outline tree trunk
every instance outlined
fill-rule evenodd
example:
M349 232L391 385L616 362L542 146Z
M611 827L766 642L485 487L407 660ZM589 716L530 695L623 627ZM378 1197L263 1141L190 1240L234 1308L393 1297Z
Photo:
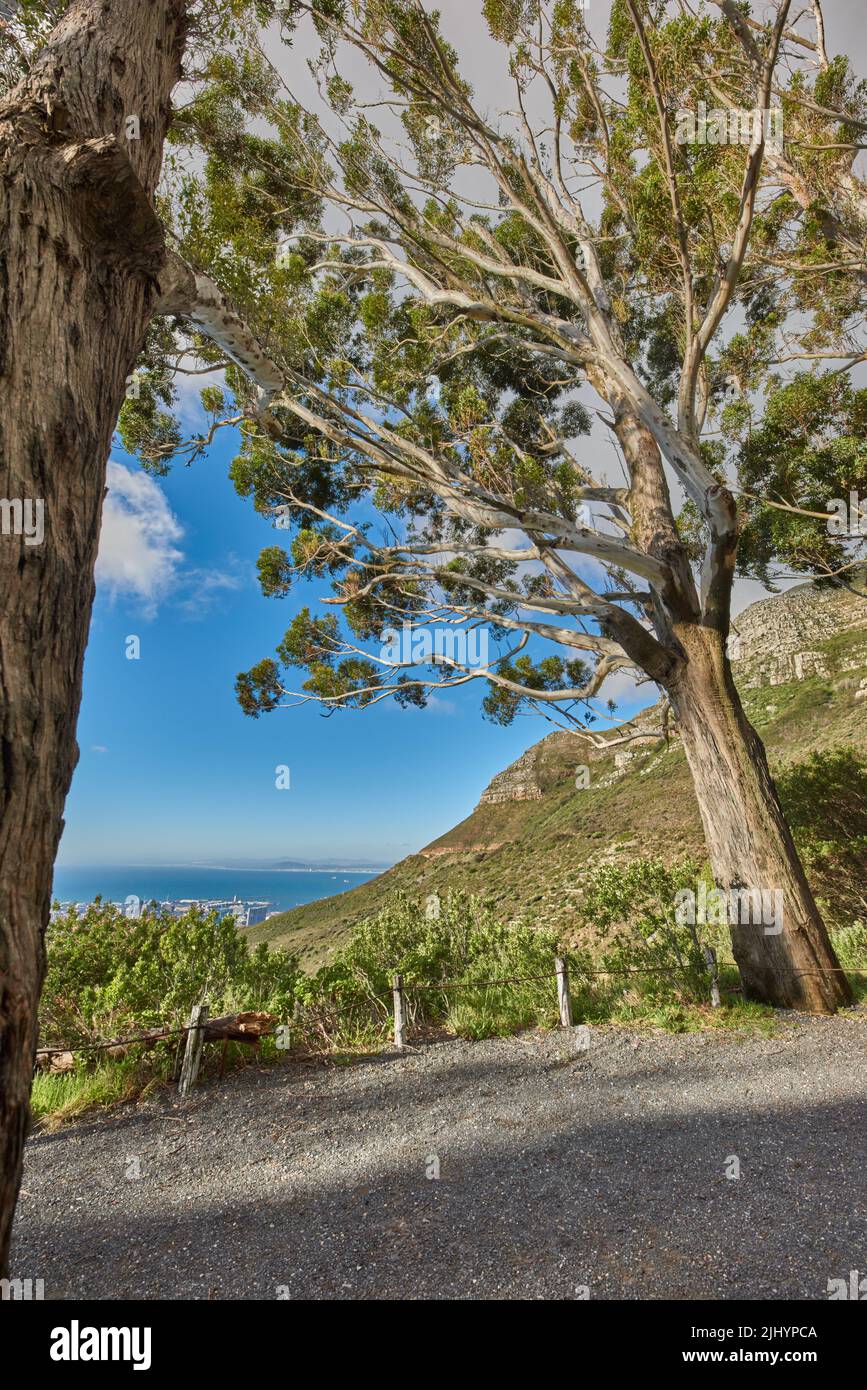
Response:
M746 998L810 1012L830 1013L852 1001L851 991L835 955L789 831L769 769L763 744L746 718L718 632L687 623L675 630L688 655L670 690L696 792L714 879L732 910L728 914L734 953Z
M0 1277L7 1274L10 1228L19 1186L37 1033L37 1009L44 969L43 941L65 798L78 755L75 734L91 609L107 455L128 377L140 351L158 290L156 278L164 253L162 233L152 206L170 112L170 94L180 75L186 7L182 0L75 0L26 75L0 106L0 217L5 245L0 253L0 497L5 503L0 541L0 892Z

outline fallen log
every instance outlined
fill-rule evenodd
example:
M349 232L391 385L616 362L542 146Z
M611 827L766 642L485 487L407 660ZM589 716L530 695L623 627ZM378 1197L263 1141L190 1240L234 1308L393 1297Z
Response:
M68 1049L61 1047L38 1049L34 1063L39 1070L72 1071L75 1053L92 1053L103 1052L113 1059L126 1056L130 1047L136 1044L151 1044L183 1035L188 1029L182 1028L154 1027L132 1037L84 1045ZM262 1036L273 1031L279 1017L269 1013L249 1011L208 1020L202 1030L204 1041L234 1041L257 1046Z
M37 1051L35 1062L36 1069L53 1073L65 1073L74 1070L74 1054L70 1051Z
M269 1013L250 1011L218 1018L208 1019L203 1029L205 1041L234 1041L257 1046L262 1036L271 1032L278 1020L276 1016Z

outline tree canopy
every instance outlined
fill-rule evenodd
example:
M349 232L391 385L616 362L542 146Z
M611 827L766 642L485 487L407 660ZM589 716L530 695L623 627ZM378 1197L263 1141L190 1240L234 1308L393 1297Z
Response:
M260 7L289 44L316 30L315 98L298 99L260 33L205 57L194 93L175 115L162 210L186 267L213 282L237 330L232 343L189 293L178 318L155 322L138 395L122 413L121 438L152 468L199 451L221 426L238 425L243 440L231 473L238 491L292 536L260 556L262 591L278 597L301 579L331 580L331 615L299 614L275 653L238 679L241 707L254 716L296 695L335 707L383 698L423 703L430 687L486 676L488 714L507 720L527 701L584 724L609 673L630 666L663 683L672 661L672 621L689 612L725 634L734 566L767 582L792 571L850 583L863 565L863 545L828 528L828 502L865 486L864 392L853 383L863 348L865 189L854 167L867 116L864 87L843 58L826 56L824 32L776 5L776 25L761 23L727 0L702 7L615 0L604 37L579 3L485 3L498 107L474 94L437 14L412 1ZM400 625L489 630L498 656L483 670L441 656L426 668L382 661L382 631ZM225 366L227 391L210 385L201 393L210 428L190 442L171 415L175 369ZM758 138L711 144L714 110L781 110L783 141ZM678 112L711 113L693 142L677 143Z

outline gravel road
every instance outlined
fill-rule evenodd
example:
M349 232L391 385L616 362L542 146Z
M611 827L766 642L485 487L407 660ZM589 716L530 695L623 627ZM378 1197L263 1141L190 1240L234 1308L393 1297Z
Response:
M246 1070L204 1085L184 1104L172 1094L30 1141L13 1253L13 1276L45 1279L46 1298L230 1299L705 1298L825 1299L828 1280L867 1270L866 1013L831 1019L792 1019L770 1040L718 1033L676 1036L594 1028L584 1052L575 1033L537 1033L476 1043L452 1041L344 1065L291 1062Z

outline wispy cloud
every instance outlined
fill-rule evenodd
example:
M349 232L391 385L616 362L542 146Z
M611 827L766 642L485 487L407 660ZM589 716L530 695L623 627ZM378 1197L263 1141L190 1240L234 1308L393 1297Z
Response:
M181 545L185 532L157 481L145 473L111 460L108 465L108 493L104 504L96 578L101 590L112 600L123 597L141 600L144 616L153 619L161 603L172 602L181 608L188 617L201 617L208 613L225 593L242 588L253 577L252 567L231 554L219 571L186 565Z
M200 395L203 388L211 386L218 386L225 389L225 374L223 368L217 368L211 372L191 376L179 375L175 383L177 394L176 413L185 431L190 433L207 429L208 418L202 406ZM227 397L231 398L227 390Z
M454 701L435 694L430 694L427 699L426 710L433 710L437 713L443 715L452 715L456 713L458 709L457 705Z
M231 555L227 558L225 570L192 569L184 571L180 578L184 594L179 599L180 606L189 618L201 618L211 611L225 593L238 590L255 579L255 569L251 564L243 562L237 556Z
M597 696L597 700L612 701L619 706L630 705L635 702L639 695L639 680L643 681L640 688L642 697L647 694L658 699L659 689L653 684L648 682L637 672L627 668L616 671L605 679ZM653 703L651 698L647 703Z
M130 594L143 600L147 610L152 614L160 601L174 586L184 556L176 544L182 539L184 531L157 482L144 472L126 467L112 460L108 465L107 481L109 490L104 505L96 574L97 582L112 598Z

